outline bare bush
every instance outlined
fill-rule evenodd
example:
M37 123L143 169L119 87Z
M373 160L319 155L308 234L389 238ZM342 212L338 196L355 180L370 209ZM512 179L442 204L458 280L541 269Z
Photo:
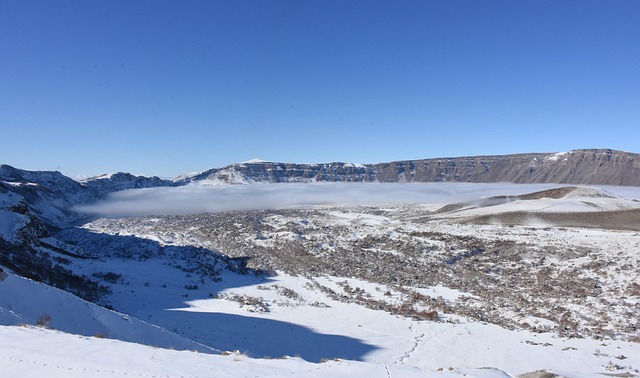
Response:
M51 320L52 322L52 317L48 314L45 313L45 314L40 315L36 321L36 325L43 328L50 328Z

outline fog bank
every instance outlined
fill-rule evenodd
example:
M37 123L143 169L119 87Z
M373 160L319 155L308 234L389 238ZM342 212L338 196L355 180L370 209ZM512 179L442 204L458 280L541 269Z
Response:
M230 185L214 186L190 185L179 187L163 187L147 189L133 189L113 193L105 200L90 205L76 207L77 211L101 217L125 217L151 215L179 215L238 210L258 210L291 208L315 205L373 205L396 204L430 204L441 205L499 195L512 195L523 194L560 186L556 184L507 184L432 183L288 183L276 184Z

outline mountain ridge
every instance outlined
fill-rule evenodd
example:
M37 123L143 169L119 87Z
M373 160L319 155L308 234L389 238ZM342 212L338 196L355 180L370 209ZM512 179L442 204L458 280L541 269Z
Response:
M640 154L608 149L580 149L562 153L526 153L518 154L436 158L398 161L372 164L358 164L339 162L312 164L305 164L274 162L245 162L212 169L175 181L179 185L191 183L218 184L235 184L299 182L337 181L344 182L473 182L481 183L500 182L525 183L557 183L591 185L640 186Z
M339 162L310 164L254 161L233 164L169 180L156 177L139 176L121 172L102 175L78 181L68 177L57 171L30 171L18 169L8 165L0 164L0 193L13 192L14 200L25 199L44 218L54 224L70 219L69 211L74 205L87 204L103 198L113 192L129 189L182 186L190 184L213 185L296 182L300 183L319 182L456 182L479 183L506 182L523 184L550 183L584 185L640 186L640 154L608 149L580 149L562 153L532 153L422 159L370 164L359 164Z

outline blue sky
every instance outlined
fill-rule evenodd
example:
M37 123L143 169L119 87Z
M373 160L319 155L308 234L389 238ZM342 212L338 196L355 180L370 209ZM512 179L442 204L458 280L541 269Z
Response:
M161 1L74 1L4 0L0 2L0 162L31 170L59 170L70 176L125 171L169 177L255 158L293 162L319 162L342 161L367 163L435 157L526 152L553 152L581 148L611 148L640 153L640 1L539 0L531 1L492 0L390 1L358 0L286 1Z

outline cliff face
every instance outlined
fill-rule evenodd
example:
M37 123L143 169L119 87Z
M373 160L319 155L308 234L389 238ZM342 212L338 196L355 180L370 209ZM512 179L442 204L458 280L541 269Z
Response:
M507 155L427 159L375 164L330 163L322 164L299 164L266 162L237 164L222 168L210 170L190 178L189 181L209 181L213 183L242 183L265 182L271 183L325 181L362 182L472 182L553 183L640 186L640 154L604 149L592 149L588 150L576 150L565 153L540 153Z
M210 181L218 183L245 183L264 182L273 183L327 181L360 182L377 182L375 168L370 165L365 165L346 163L305 164L266 162L258 163L241 163L218 169L213 169L192 177L188 181Z
M466 157L442 159L431 159L375 165L380 181L391 182L404 180L414 182L454 181L463 182L559 183L605 185L623 185L636 186L640 185L640 155L626 152L602 149L576 150L565 153L543 154L522 154L497 156Z

